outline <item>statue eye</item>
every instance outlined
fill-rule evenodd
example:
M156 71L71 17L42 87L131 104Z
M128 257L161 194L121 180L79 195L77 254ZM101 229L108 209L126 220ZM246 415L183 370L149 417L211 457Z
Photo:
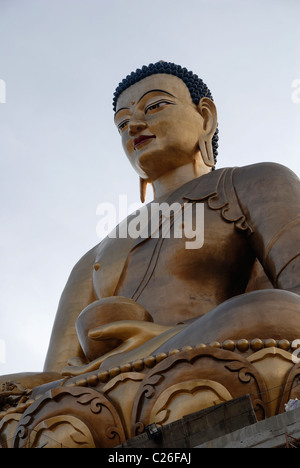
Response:
M166 100L162 100L164 101L159 101L152 104L146 107L145 111L145 115L146 114L150 111L158 109L172 103Z
M126 120L122 122L118 125L118 129L119 133L122 133L126 128L128 124L129 120Z

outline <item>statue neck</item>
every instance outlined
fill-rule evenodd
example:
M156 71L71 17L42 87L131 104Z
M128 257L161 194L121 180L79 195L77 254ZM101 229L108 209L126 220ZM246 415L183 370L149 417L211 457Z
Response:
M195 167L194 163L190 163L183 166L177 168L166 173L157 179L153 182L154 196L154 201L158 201L165 198L171 193L186 183L192 180L208 173L212 170L208 167L203 165Z

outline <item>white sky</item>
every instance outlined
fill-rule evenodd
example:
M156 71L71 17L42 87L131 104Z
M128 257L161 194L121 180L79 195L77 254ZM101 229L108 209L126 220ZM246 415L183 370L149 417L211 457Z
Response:
M123 154L118 134L113 124L112 97L115 87L127 74L144 64L161 60L171 61L187 67L202 77L212 91L219 115L220 142L218 167L250 164L263 161L273 161L285 164L300 176L300 104L291 98L293 92L300 98L292 83L300 77L300 0L150 0L0 0L0 79L6 83L6 103L0 103L0 194L1 204L0 257L0 374L42 370L59 298L72 268L82 255L98 242L96 207L101 202L118 203L118 195L128 195L128 203L138 202L139 189L138 178Z

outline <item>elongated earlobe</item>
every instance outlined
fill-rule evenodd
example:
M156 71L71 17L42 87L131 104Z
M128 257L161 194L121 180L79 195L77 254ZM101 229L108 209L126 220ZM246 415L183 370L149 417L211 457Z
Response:
M146 198L147 187L148 183L144 178L143 180L140 176L140 199L142 203L144 203Z
M202 158L205 165L209 167L213 167L215 166L215 162L214 157L212 145L212 138L206 137L205 139L201 137L199 140L199 147Z

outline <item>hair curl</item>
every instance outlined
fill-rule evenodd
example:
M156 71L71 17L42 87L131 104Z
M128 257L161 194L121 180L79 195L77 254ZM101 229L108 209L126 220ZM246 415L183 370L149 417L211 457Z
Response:
M117 100L122 92L123 92L128 88L136 83L149 76L156 74L170 74L176 76L182 80L189 90L193 102L197 105L203 97L207 97L213 101L212 95L204 81L191 71L189 71L185 68L170 62L161 61L154 64L150 64L139 69L129 75L120 82L114 93L113 102L113 110L116 111ZM212 145L215 165L216 165L218 152L218 142L219 138L218 135L219 131L218 126L212 139Z

